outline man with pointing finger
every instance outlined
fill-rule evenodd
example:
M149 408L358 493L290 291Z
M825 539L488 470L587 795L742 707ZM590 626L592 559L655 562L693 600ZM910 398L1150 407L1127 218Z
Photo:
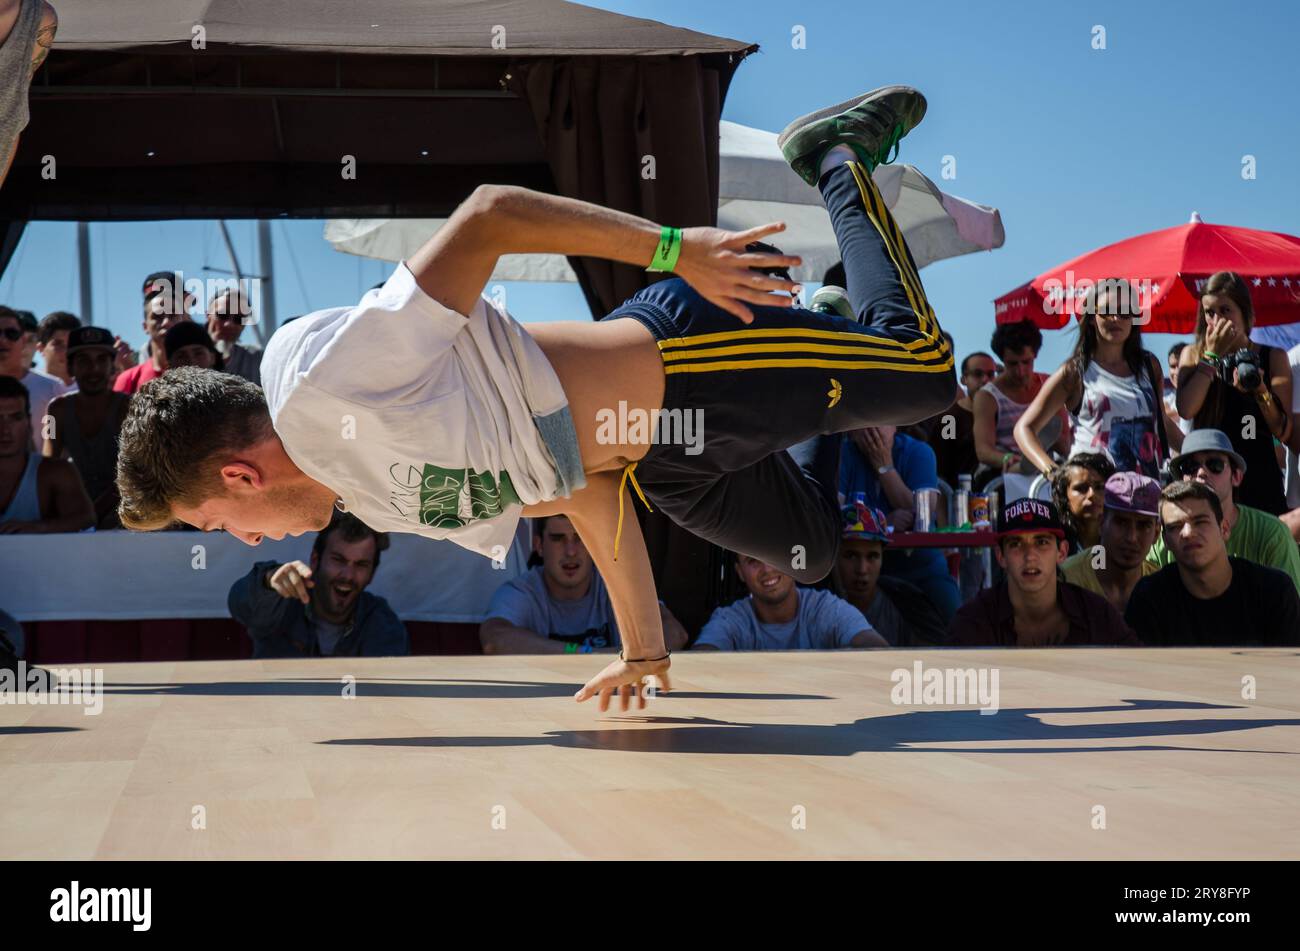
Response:
M316 536L309 565L297 560L282 564L272 561L257 562L250 573L233 584L227 600L232 617L246 626L254 645L253 658L313 656L391 656L409 654L409 638L405 627L384 598L365 592L389 543L386 533L376 533L353 516L344 514Z

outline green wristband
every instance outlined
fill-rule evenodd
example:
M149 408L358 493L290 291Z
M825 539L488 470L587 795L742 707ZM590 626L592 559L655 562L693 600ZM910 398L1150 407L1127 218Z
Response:
M1202 352L1204 357L1210 360L1216 361L1220 359L1219 355L1213 351L1208 349Z
M645 270L650 271L672 272L675 267L680 254L682 237L681 229L665 226L661 230L660 239L651 262Z

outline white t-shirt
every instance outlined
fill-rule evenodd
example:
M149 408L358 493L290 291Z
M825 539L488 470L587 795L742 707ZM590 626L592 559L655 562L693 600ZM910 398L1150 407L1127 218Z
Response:
M1286 503L1289 509L1300 508L1300 459L1294 451L1288 448L1286 452L1286 466L1284 472L1284 480ZM1291 370L1293 390L1291 409L1293 413L1300 412L1300 344L1287 351Z
M481 297L467 318L443 306L423 292L403 262L382 288L368 292L357 306L326 309L296 319L277 330L263 353L261 377L273 424L291 460L310 477L339 493L343 507L375 530L408 532L453 541L494 559L509 551L523 507L563 495L556 464L533 418L568 414L567 401L559 380L539 347L519 324Z
M28 391L30 400L33 447L38 454L42 451L44 443L44 419L49 404L52 400L66 392L67 388L60 379L34 370L30 370L20 379Z

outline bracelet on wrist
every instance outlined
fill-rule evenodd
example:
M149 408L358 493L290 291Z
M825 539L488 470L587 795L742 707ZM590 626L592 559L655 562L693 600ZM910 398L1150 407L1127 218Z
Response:
M653 257L646 271L653 271L670 272L674 270L680 255L682 240L682 230L665 225L661 230L660 238Z
M671 656L671 651L667 651L661 657L653 658L625 658L621 647L619 653L619 657L623 662L628 663L656 662L667 659Z
M1202 354L1203 358L1207 359L1216 363L1220 358L1219 354L1211 350L1207 349Z

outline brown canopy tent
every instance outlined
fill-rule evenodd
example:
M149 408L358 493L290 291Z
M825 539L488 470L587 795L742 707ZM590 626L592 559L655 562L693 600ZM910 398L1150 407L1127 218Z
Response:
M718 201L718 130L722 105L735 68L756 46L556 0L296 0L274 3L210 0L54 0L61 21L56 44L31 89L31 118L0 196L0 274L8 263L27 220L324 217L445 217L480 182L513 183L576 197L681 226L714 223ZM688 627L702 624L719 577L719 553L654 515L646 519L647 538L665 599ZM587 259L571 260L593 314L601 316L647 282L642 269Z

